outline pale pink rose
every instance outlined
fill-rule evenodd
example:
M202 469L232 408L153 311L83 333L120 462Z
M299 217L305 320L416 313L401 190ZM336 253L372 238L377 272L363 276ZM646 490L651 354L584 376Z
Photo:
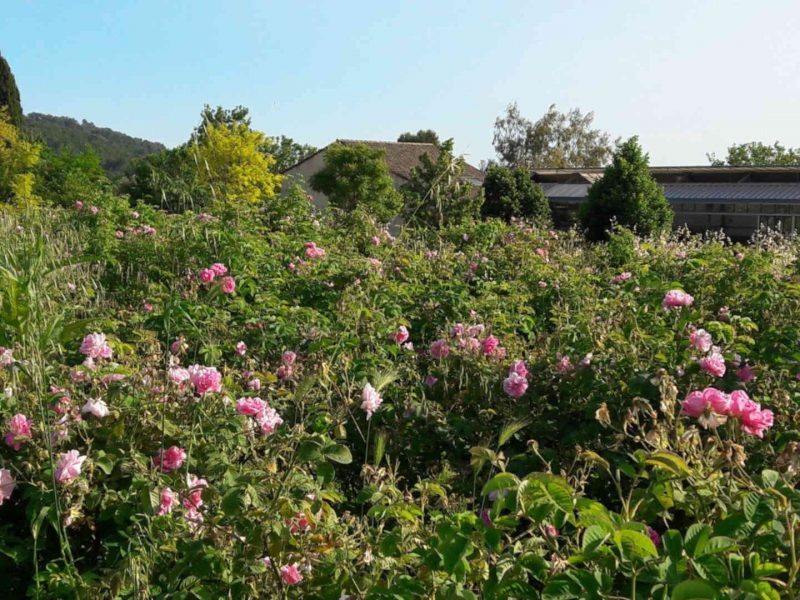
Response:
M498 347L499 341L494 335L490 335L483 340L482 344L482 348L484 355L489 356L493 356Z
M140 213L137 211L132 211L132 213L131 214L134 219L138 219L140 217Z
M406 327L401 325L396 331L392 333L392 339L398 344L402 344L406 342L409 338L409 332Z
M181 385L190 379L191 376L188 370L184 368L177 367L175 368L170 368L168 374L169 378L173 383L177 385Z
M264 411L268 404L263 400L257 397L244 397L237 400L236 409L239 414L255 417Z
M278 367L276 373L278 377L281 381L287 381L292 378L293 374L293 369L290 365L283 364Z
M542 258L547 259L549 254L548 250L543 248L537 248L535 251L536 255Z
M0 507L7 500L11 498L13 492L16 486L16 482L10 470L3 467L0 471Z
M15 414L9 421L7 427L8 430L4 438L7 445L16 451L20 450L24 443L30 440L32 433L32 424L24 414Z
M698 360L699 366L707 373L718 378L724 376L726 369L724 358L719 352L712 352L711 354Z
M238 355L243 356L246 354L247 350L247 346L244 341L240 341L236 344L235 349L235 351Z
M739 418L747 412L757 409L758 405L750 399L747 393L742 390L735 390L730 395L730 401L728 409L728 415Z
M255 377L253 378L247 382L246 387L250 390L252 390L257 391L261 389L261 381L259 378Z
M378 392L373 387L370 383L366 383L362 391L362 403L361 407L365 412L367 416L368 421L374 413L378 410L382 403L382 398Z
M99 208L95 206L91 206L90 209L91 214L94 215L98 214L100 209Z
M195 392L199 395L204 395L209 392L220 392L222 388L221 383L222 376L215 367L207 367L199 365L192 365L187 369L190 376L189 380L193 387Z
M118 239L123 239L124 237L124 232L121 230L116 230L115 233L115 237Z
M556 365L556 370L561 374L568 374L574 370L574 366L571 362L570 357L565 355L558 358Z
M280 570L282 580L287 585L297 585L304 579L298 568L297 563L290 565L284 565Z
M544 527L545 534L549 537L556 537L560 534L558 530L554 525L550 524L545 524Z
M178 496L168 487L164 487L160 493L160 505L156 515L162 516L171 513L173 507L178 506Z
M153 312L154 308L153 304L146 302L144 303L143 304L143 308L144 312L149 313Z
M201 213L197 216L197 220L201 221L202 222L207 222L212 220L212 216L208 213L205 212Z
M583 368L586 368L590 366L593 357L593 353L589 352L579 361L579 366Z
M281 360L284 365L289 366L294 365L297 356L295 352L291 351L285 351L282 355Z
M84 204L82 201L78 200L76 202L75 200L74 207L75 209L79 210L83 209L84 205Z
M480 351L481 347L481 343L477 337L468 337L468 338L460 340L459 346L463 347L467 352L476 353Z
M514 398L519 398L524 395L528 387L528 382L526 378L519 375L515 372L511 372L507 378L503 382L503 389L508 395Z
M454 337L458 337L462 336L465 332L465 327L463 324L459 323L455 325L454 325L451 330L451 336Z
M220 276L227 274L228 270L224 264L220 263L213 263L210 268L214 273L215 275Z
M199 276L200 280L204 283L210 283L214 281L216 274L213 270L214 269L206 268L199 271Z
M466 335L474 337L479 337L483 334L485 330L485 326L482 324L477 324L468 327L466 331Z
M16 362L15 358L13 357L13 353L11 349L0 347L0 368L6 368L12 365Z
M123 374L119 373L109 373L102 376L100 381L103 385L107 386L113 383L116 383L124 380L127 377Z
M56 468L55 477L56 481L60 483L68 483L77 477L81 472L82 466L87 457L80 455L77 450L72 450L60 454L60 458Z
M449 355L450 349L446 341L442 339L440 339L433 342L430 347L430 353L433 358L441 359L446 357Z
M697 329L690 332L690 344L696 349L702 352L708 352L711 348L713 344L711 334L703 329Z
M101 399L89 399L81 409L81 413L88 413L98 418L102 418L107 417L110 413L107 404Z
M379 246L381 242L380 238L377 236L372 236L371 240L371 244L375 246Z
M180 468L183 464L187 457L186 453L183 449L173 445L169 448L163 451L160 456L156 456L154 459L154 464L161 467L164 472L170 472Z
M632 272L623 272L612 278L612 283L619 284L629 280L632 276Z
M257 421L261 429L263 435L271 435L284 421L277 412L271 407L266 407L256 418Z
M80 352L86 356L93 359L102 358L112 358L112 351L107 342L105 334L99 333L92 333L85 336L80 347Z
M680 290L670 290L665 296L662 303L664 309L673 308L688 307L693 303L694 299L692 296Z
M526 365L523 360L517 360L510 366L509 370L509 374L515 373L521 377L526 378L528 374L528 370Z
M424 384L429 387L434 385L438 382L438 378L430 374L426 376L424 380Z
M221 288L224 294L231 294L235 292L236 288L236 282L234 278L229 276L224 276L221 281Z

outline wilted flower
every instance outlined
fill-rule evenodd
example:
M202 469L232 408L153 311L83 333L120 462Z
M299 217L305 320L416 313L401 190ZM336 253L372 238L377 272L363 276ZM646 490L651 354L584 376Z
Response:
M77 450L72 450L60 454L60 458L56 468L55 477L56 481L60 483L68 483L78 476L81 472L82 466L87 457L80 455Z
M7 426L8 430L5 435L5 443L16 451L20 450L23 444L29 440L31 436L31 432L32 428L31 423L24 414L15 414L9 421Z
M236 344L235 349L235 351L238 355L243 356L246 354L247 350L247 346L244 341L240 341Z
M89 399L81 409L81 413L89 413L98 418L103 418L109 415L109 410L107 404L101 399Z
M326 254L325 250L317 246L315 242L308 242L304 244L305 248L305 253L306 257L310 259L323 258Z
M263 435L271 435L283 422L283 420L277 412L272 407L266 407L256 418Z
M168 487L164 487L160 493L160 505L157 514L161 516L165 515L171 512L173 508L178 505L178 496Z
M93 359L104 358L109 360L112 356L112 350L107 342L105 334L101 333L92 333L85 336L80 347L80 352L86 356Z
M365 411L368 421L381 405L383 400L379 393L376 391L370 383L366 383L362 391L362 403L361 408Z
M16 482L10 470L3 467L0 471L0 507L7 500L11 498L13 492L16 486Z

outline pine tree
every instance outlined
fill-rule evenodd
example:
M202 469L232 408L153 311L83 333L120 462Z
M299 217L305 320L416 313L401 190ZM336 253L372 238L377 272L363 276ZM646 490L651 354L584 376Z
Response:
M0 54L0 108L5 106L11 123L18 128L22 127L23 115L20 100L20 94L16 84L15 78L7 61Z
M660 185L650 176L648 164L648 155L644 153L636 137L632 137L617 148L613 156L612 163L605 168L604 175L589 188L587 199L580 207L580 218L589 238L593 240L605 239L613 222L634 230L641 235L659 234L669 229L672 223L673 213Z

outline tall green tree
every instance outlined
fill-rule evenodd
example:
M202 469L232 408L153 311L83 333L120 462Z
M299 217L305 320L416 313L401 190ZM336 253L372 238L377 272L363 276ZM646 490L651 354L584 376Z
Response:
M717 159L713 153L706 155L712 166L751 166L755 167L772 166L800 166L800 148L786 147L776 141L772 146L758 142L752 142L732 145L728 148L726 160Z
M434 160L428 153L423 153L419 159L420 165L411 169L410 180L402 189L405 200L403 215L406 222L412 225L440 228L470 220L478 216L483 199L481 190L463 179L465 164L464 158L453 155L453 140L449 139L442 144Z
M397 140L399 142L406 142L429 143L439 146L440 142L438 135L434 130L430 129L424 130L420 129L416 133L408 132L402 133Z
M592 128L594 112L583 113L578 109L572 109L566 113L559 112L553 104L537 122L532 122L522 116L516 103L512 103L507 108L505 114L495 120L493 144L502 165L529 169L536 168L548 168L599 167L607 163L613 151L612 141L608 133Z
M111 190L111 184L103 168L100 156L89 146L82 153L74 153L64 147L58 152L46 148L42 151L40 163L36 166L34 193L50 205L70 206L77 200L91 200Z
M15 78L9 64L4 57L0 54L0 108L5 107L11 124L18 129L23 125L23 114L22 110L19 90L16 84Z
M512 218L522 218L531 219L542 223L549 222L551 218L551 212L549 202L541 186L533 181L529 172L521 168L511 168L498 165L490 165L486 173L483 186L485 198L482 209L482 215L489 217L496 217L508 221Z
M586 228L588 237L593 240L605 239L613 223L632 229L643 235L659 234L670 229L674 213L659 184L650 176L648 164L648 155L644 153L636 137L632 137L620 145L614 153L611 164L605 168L603 176L590 186L586 201L581 205L579 214L582 225Z
M304 159L317 151L316 147L296 142L291 138L286 136L281 135L277 137L268 137L263 151L272 156L275 160L274 168L276 172L281 173L300 162Z
M402 206L402 196L397 190L388 169L383 151L372 149L363 144L351 144L334 143L325 151L325 166L310 178L310 184L313 189L326 195L333 206L349 214L357 212L362 215L369 215L386 224L398 214Z

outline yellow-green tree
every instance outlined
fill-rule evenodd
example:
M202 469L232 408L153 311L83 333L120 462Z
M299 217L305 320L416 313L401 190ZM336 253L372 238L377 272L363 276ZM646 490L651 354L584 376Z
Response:
M279 193L283 176L272 171L276 159L260 151L267 141L264 134L250 129L244 123L235 123L231 125L207 123L204 134L195 147L199 165L200 181L210 186L217 201L232 205L247 205L257 204L274 198Z
M34 175L33 170L39 161L40 151L40 146L23 138L18 130L11 122L7 112L0 108L0 202L14 204L18 206L32 206L38 204L38 197L33 193L34 181Z

